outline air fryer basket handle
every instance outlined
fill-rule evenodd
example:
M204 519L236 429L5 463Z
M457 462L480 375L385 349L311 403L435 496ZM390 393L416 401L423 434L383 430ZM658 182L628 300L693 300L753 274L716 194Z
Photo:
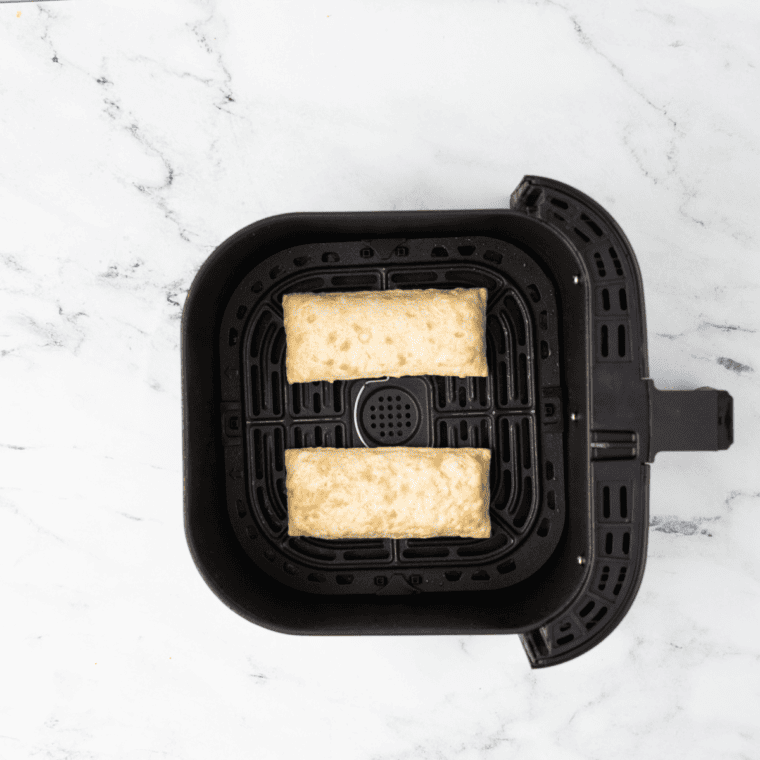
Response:
M652 462L659 451L714 451L727 449L733 443L733 400L728 392L706 387L690 391L665 391L655 388L653 381L648 379L650 422L651 433L648 462Z

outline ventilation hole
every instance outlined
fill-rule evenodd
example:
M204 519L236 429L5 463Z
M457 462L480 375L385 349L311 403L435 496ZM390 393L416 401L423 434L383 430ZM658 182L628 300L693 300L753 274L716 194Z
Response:
M477 388L477 395L479 402L480 406L484 407L488 405L487 386L487 378L483 377L476 378Z
M467 400L466 395L466 391L464 386L460 386L458 394L458 402L460 407L465 407Z
M431 251L431 256L435 258L441 258L448 257L448 252L446 248L441 246L435 246Z
M231 347L237 345L238 335L238 331L234 328L230 328L229 333L229 344Z
M409 253L409 249L405 246L397 246L394 250L394 255L397 257L406 257Z
M343 553L344 560L376 560L389 559L390 553L386 548L378 548L376 549L370 549L350 550Z
M559 628L559 632L564 632L570 629L571 627L571 623L569 622L564 622Z
M574 638L574 634L569 634L557 639L557 645L560 646L571 642Z
M534 303L538 303L541 299L540 292L535 284L532 284L527 287L527 291L531 299Z
M294 414L299 414L301 410L300 390L300 386L295 383L292 387L292 405Z
M622 547L624 555L628 555L630 550L630 533L626 532L623 536Z
M513 523L516 528L522 528L526 521L529 513L532 500L532 481L530 477L525 477L523 480L523 489L521 503L519 507L516 511L513 519Z
M449 554L449 549L442 547L414 547L405 549L402 552L402 556L407 559L440 558L447 557Z
M285 330L282 328L277 331L276 336L272 344L270 355L271 363L275 365L279 364L285 349Z
M613 545L613 534L607 532L605 542L605 553L609 555L612 553Z
M242 499L236 499L236 505L238 516L241 518L245 517L247 513L247 509Z
M342 427L336 425L335 432L335 436L336 448L343 448L343 432Z
M385 433L384 432L380 432L380 436L384 438L385 437Z
M303 448L303 442L302 431L300 427L296 427L294 431L294 448Z
M498 390L499 403L503 406L508 403L508 391L506 362L499 362L497 366L497 392Z
M512 296L508 296L503 303L505 311L501 314L514 331L517 341L520 346L524 346L526 342L526 329L524 319L521 311L517 303Z
M335 381L333 384L333 408L336 413L340 413L342 409L342 383L339 381Z
M619 302L620 308L623 312L627 310L627 298L626 291L623 287L619 291Z
M610 489L607 485L603 489L603 515L606 520L610 517Z
M553 212L553 216L558 220L564 222L566 221L564 216L563 216L556 212Z
M556 506L556 498L554 490L550 490L547 494L547 505L550 510L555 510Z
M399 273L391 275L391 281L395 284L408 284L429 283L437 280L438 276L436 272L412 272L408 273Z
M586 624L587 629L591 629L593 627L603 618L607 611L607 607L603 605L598 611L592 620Z
M600 277L605 277L606 273L603 261L599 252L595 252L594 257L595 261L598 271Z
M496 570L501 574L506 574L512 572L517 568L513 560L508 560L496 566Z
M623 276L623 272L622 265L617 254L617 253L613 247L609 247L609 253L613 260L617 275L621 277Z
M356 287L372 285L377 282L376 276L371 274L365 274L361 275L344 275L336 276L331 278L331 284L335 286L345 286Z
M298 267L301 267L305 265L309 262L309 257L307 256L302 256L295 258L293 261L294 265Z
M323 263L332 263L339 262L340 258L338 254L334 252L324 252L321 258Z
M581 214L581 218L594 233L599 237L603 237L603 232L601 228L591 219L585 214L585 213Z
M273 280L280 276L284 271L283 267L279 266L275 266L270 270L269 275L272 280Z
M620 491L620 515L622 519L627 519L628 509L627 490L626 486L621 486Z
M297 571L295 566L288 562L284 563L283 568L286 573L290 575L295 575Z
M259 374L257 365L251 365L251 390L252 412L254 416L258 416L261 410L261 402L259 390Z
M546 472L546 480L554 480L554 467L552 461L547 461L545 466Z
M252 334L250 346L250 353L251 357L257 357L262 346L265 335L272 319L270 312L264 312L253 331Z
M543 518L537 530L537 535L543 538L547 536L549 531L550 522L547 518Z
M618 354L620 357L624 357L626 353L625 329L624 325L619 325L617 333L618 345Z
M500 264L503 258L502 254L495 252L491 250L487 250L483 256L484 260L495 263L496 265Z
M590 238L582 231L576 227L574 231L578 236L580 238L585 242L590 242Z
M625 579L627 570L626 566L622 566L619 572L617 582L613 590L613 594L616 596L619 594Z
M523 458L523 465L526 469L530 469L531 465L531 441L529 423L528 419L523 419L521 424L522 430Z
M365 247L360 250L360 257L366 259L372 258L374 255L374 250L369 247Z
M602 574L598 588L601 592L605 589L606 585L609 575L609 570L610 570L609 566L604 566Z
M407 422L406 425L407 428L411 427L411 423L409 422Z
M320 426L316 426L314 431L315 439L315 446L322 446L323 440L323 431Z
M610 310L610 302L609 291L606 289L602 289L602 300L603 310L608 311Z
M588 601L586 605L582 608L578 614L582 618L586 617L593 609L595 605L595 601Z
M502 509L506 506L510 498L512 489L512 473L508 469L502 472L503 481L504 497L503 501L495 505L497 508Z
M468 438L468 427L466 422L463 419L460 423L460 435L461 439L466 441Z
M327 578L324 574L318 573L311 573L307 576L307 580L311 582L322 583L326 582Z
M405 415L405 416L408 420L411 416L411 413L407 412Z
M281 394L280 377L279 372L272 372L272 410L275 415L279 415L281 412L281 407L280 392Z
M272 562L275 560L276 556L275 552L268 548L263 551L265 558Z
M321 397L319 393L314 393L313 398L313 408L315 413L318 414L322 411L322 401Z
M525 355L520 353L518 363L518 374L520 385L520 402L523 404L527 404L529 399L528 394L529 386L528 388L527 365L527 359Z
M252 525L251 527L250 525L246 527L246 532L247 536L251 539L255 539L258 535L256 530Z
M475 581L485 581L490 580L490 575L484 570L480 570L471 575L471 579Z
M510 459L509 423L507 419L502 419L500 422L500 434L501 432L500 440L501 456L503 461L507 463Z
M457 250L460 255L465 256L471 256L475 251L475 246L459 246Z
M354 576L351 574L337 574L336 577L336 582L340 585L350 585L354 580Z
M263 287L263 284L259 281L257 281L252 284L251 289L252 292L257 293L261 291Z
M551 198L550 203L558 208L567 209L569 208L568 204L564 201L557 198Z
M539 322L541 330L546 330L548 327L548 316L547 311L541 311L539 317Z
M240 426L239 422L239 417L234 416L228 419L228 425L231 430L237 431Z
M274 465L276 471L281 472L283 469L284 464L283 459L284 444L282 431L279 427L274 430Z
M603 357L607 357L609 353L609 342L608 327L604 324L601 329L601 353Z
M545 341L541 341L540 348L540 353L542 360L546 360L550 355L550 351L548 343Z
M398 394L395 399L396 401L400 401L401 399L401 398ZM400 408L399 406L398 408Z
M451 582L457 581L461 578L462 574L460 571L445 571L445 578L449 581L453 581Z

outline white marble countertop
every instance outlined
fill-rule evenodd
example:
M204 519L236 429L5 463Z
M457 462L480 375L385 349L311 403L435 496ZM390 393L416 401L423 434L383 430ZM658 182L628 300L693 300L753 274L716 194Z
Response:
M641 0L625 4L466 0L286 0L244 3L233 0L0 3L0 605L0 758L98 758L436 760L591 758L759 758L760 752L760 568L760 181L760 7L740 0L712 3ZM179 329L184 296L197 269L218 243L249 222L288 211L500 208L524 174L544 175L574 185L602 203L617 218L637 252L645 285L651 372L659 388L721 387L735 396L735 445L724 453L659 455L652 469L650 550L641 592L619 628L592 652L559 667L531 672L517 637L305 638L272 633L240 619L212 594L194 567L183 535Z

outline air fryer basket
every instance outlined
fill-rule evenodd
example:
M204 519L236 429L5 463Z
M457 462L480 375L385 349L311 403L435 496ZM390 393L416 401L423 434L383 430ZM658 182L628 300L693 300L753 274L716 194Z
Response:
M594 646L617 625L635 596L644 569L648 520L648 468L658 450L727 449L732 437L732 398L722 390L658 391L648 377L643 296L638 268L628 241L609 214L582 193L556 182L530 176L514 191L511 211L297 214L271 218L246 228L221 245L200 271L189 294L183 317L183 361L186 535L197 566L217 595L251 621L285 632L310 634L519 633L533 667L565 661ZM323 540L287 536L284 449L314 446L353 447L382 445L491 447L492 536L488 539ZM488 289L487 339L489 378L418 377L288 385L284 372L285 343L281 304L283 293L425 288L484 287ZM383 429L375 415L383 406Z

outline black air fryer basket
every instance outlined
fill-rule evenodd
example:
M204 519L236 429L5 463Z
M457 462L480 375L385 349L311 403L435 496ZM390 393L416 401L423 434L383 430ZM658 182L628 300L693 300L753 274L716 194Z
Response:
M527 176L513 194L510 210L486 211L292 214L269 218L245 228L224 242L201 268L187 297L182 332L186 536L197 567L214 592L237 613L265 627L296 634L520 634L532 667L569 660L600 642L623 618L638 590L645 565L648 523L649 465L659 450L725 450L732 442L732 399L724 390L659 391L648 377L644 304L639 268L625 235L607 212L580 191L551 180ZM288 536L284 454L286 448L388 446L491 448L491 539L327 540ZM285 340L281 302L285 293L457 287L488 288L487 339L489 378L422 377L288 385L285 378ZM370 408L390 405L394 423L383 434L369 422Z

